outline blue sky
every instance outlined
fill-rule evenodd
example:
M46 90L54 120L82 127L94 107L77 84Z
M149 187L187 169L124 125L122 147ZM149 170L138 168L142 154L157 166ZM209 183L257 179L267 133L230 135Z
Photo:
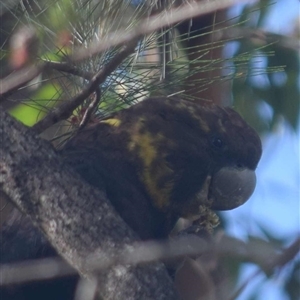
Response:
M263 147L263 155L257 170L257 187L251 199L244 205L234 210L224 213L229 223L228 233L241 238L245 238L248 234L265 238L258 224L275 236L286 241L287 245L291 243L300 232L300 193L299 189L300 185L300 123L296 132L283 120L279 125L274 132L262 137ZM271 8L267 21L263 26L264 30L282 34L289 34L293 25L298 21L300 27L299 15L300 3L298 0L279 0ZM248 300L253 292L259 291L259 300L288 300L282 289L284 282L283 278L286 274L284 271L268 281L263 273L253 279L247 288L240 296L238 300ZM241 280L241 284L246 280L257 270L256 266L250 264L244 266ZM238 13L239 9L234 9L234 16Z
M245 230L251 234L258 235L261 231L254 225L258 222L270 230L270 232L281 238L293 238L299 230L300 221L299 210L299 171L300 167L299 160L299 144L300 146L299 132L294 131L284 122L278 127L277 131L263 137L263 154L257 170L257 187L251 199L244 205L232 211L228 212L229 220L233 220L230 230L233 234L241 236ZM240 222L244 224L246 219L248 228L241 228Z
M274 132L263 138L263 155L257 170L257 187L251 199L244 205L234 210L224 213L229 223L228 232L233 235L240 238L244 238L248 235L258 236L265 239L265 237L258 224L277 238L285 240L287 246L299 235L300 229L300 211L299 204L300 194L299 190L300 182L300 177L299 172L300 168L299 157L300 140L299 133L299 126L297 132L293 131L287 124L283 122L276 132ZM238 300L248 300L253 291L260 291L258 300L288 300L282 289L284 282L283 277L288 274L284 271L268 280L263 273L253 279ZM247 264L243 269L240 284L244 283L258 269L255 265Z

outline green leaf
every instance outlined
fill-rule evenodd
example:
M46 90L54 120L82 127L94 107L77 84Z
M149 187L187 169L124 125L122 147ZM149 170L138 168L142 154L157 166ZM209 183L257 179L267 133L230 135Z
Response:
M23 103L11 109L9 113L18 120L24 124L31 127L44 117L48 112L50 108L54 107L61 95L62 91L57 85L49 83L42 87L30 100Z

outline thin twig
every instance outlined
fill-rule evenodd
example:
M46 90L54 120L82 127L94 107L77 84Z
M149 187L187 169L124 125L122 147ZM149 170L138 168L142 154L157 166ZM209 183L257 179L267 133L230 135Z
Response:
M22 262L3 264L0 268L0 286L4 286L9 284L30 282L33 281L40 281L63 277L78 274L76 270L59 257L53 258L47 258L36 260L27 260Z
M136 243L126 247L126 249L120 249L114 253L112 252L109 257L103 257L96 253L86 258L87 267L93 271L103 271L117 265L134 265L160 261L165 261L179 258L185 256L195 257L206 251L213 246L209 246L207 242L200 238L191 235L168 241L163 242L149 241ZM32 281L50 279L54 277L62 277L77 274L76 270L70 268L69 265L59 258L49 258L37 260L29 260L19 263L4 264L0 266L0 286L4 286L9 284L22 283ZM39 274L43 270L43 275Z
M246 279L234 293L228 298L225 300L234 300L238 298L242 293L251 281L259 275L261 274L261 270L259 269L256 271Z
M167 10L140 21L132 30L119 30L90 45L88 48L83 47L75 52L70 58L73 61L79 61L103 52L112 47L123 45L128 43L133 40L138 39L145 35L152 33L164 27L167 27L191 18L197 17L220 10L225 9L236 4L257 2L255 0L217 0L206 2L200 1L186 4L179 7Z
M86 258L88 266L95 271L103 271L117 265L135 265L148 263L158 261L170 261L184 257L196 257L205 253L215 253L219 257L234 257L237 259L245 261L253 261L249 255L252 251L251 248L255 246L234 238L226 236L222 236L221 241L217 238L209 242L193 235L189 235L163 242L156 242L152 241L136 243L114 253L111 253L109 257L102 258L96 254ZM2 265L0 275L0 286L4 286L10 284L49 279L55 277L62 277L77 274L75 270L71 269L66 263L59 258L35 260L17 263ZM289 247L284 249L280 257L289 257L289 259L279 259L276 257L273 264L274 268L280 266L294 258L300 240L299 238ZM260 274L261 270L253 274L240 286L228 300L235 299L244 289L253 278ZM42 275L40 270L43 270Z
M272 272L275 268L284 266L286 264L293 260L300 250L300 237L298 237L290 246L285 249L283 249L282 253L272 260L268 267L268 271ZM233 300L237 298L245 289L253 279L262 273L262 269L259 269L256 271L248 278L241 285L227 300Z
M97 280L95 279L90 279L80 278L80 279L77 284L75 292L74 300L83 300L81 299L87 300L91 300L95 299L95 297L97 289Z
M38 64L40 65L32 65L28 67L26 67L8 76L1 80L0 81L0 102L11 94L12 91L14 91L23 86L32 80L40 74L43 70L44 66L43 64Z
M117 53L103 68L92 77L89 84L83 89L74 97L68 100L63 102L60 106L57 107L43 119L34 125L33 128L37 133L40 133L54 124L62 120L70 117L75 109L92 93L98 88L100 84L104 82L109 75L121 64L123 60L127 58L134 50L138 40L134 40Z
M4 101L9 96L15 91L24 86L44 71L47 70L55 70L60 71L84 78L85 79L89 80L95 75L91 72L82 70L66 62L43 61L33 65L27 66L15 72L1 80L0 81L0 102Z
M267 32L260 29L256 29L241 27L229 27L219 31L214 40L214 41L225 40L244 40L251 41L259 45L259 46L263 45L267 45L275 43L279 46L285 48L290 49L295 51L299 51L300 49L299 39L270 32Z
M283 266L292 260L300 251L300 237L298 237L289 247L283 250L283 251L277 258L270 267L273 269L277 267L281 267Z
M67 73L84 78L85 79L90 80L94 75L94 73L92 72L86 71L82 69L80 69L73 65L67 62L62 62L48 61L44 61L45 67L48 69L52 69L63 72Z
M86 126L91 117L91 116L96 109L101 99L101 91L99 87L98 87L95 92L95 94L94 98L89 105L86 110L84 114L80 123L79 128L81 130Z

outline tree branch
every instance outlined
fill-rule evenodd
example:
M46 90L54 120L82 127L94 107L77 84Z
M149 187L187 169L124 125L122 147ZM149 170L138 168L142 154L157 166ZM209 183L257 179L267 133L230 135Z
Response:
M137 240L135 233L128 227L114 210L102 192L82 182L81 178L66 165L50 144L37 137L33 132L16 121L4 112L0 111L1 126L0 131L0 188L22 212L30 216L33 222L44 234L60 254L81 274L89 278L95 275L90 267L86 262L86 258L94 253L104 259L112 253L120 253L129 244ZM130 266L117 266L96 275L102 298L109 299L176 299L175 293L172 282L162 264L156 263L154 264L134 267Z
M69 57L73 61L80 61L84 59L101 53L112 47L123 45L125 45L131 41L156 31L161 28L170 26L188 19L205 15L220 10L227 8L234 5L244 3L244 2L249 3L255 2L257 0L215 0L210 2L198 1L188 3L179 7L173 8L142 20L130 31L122 29L114 32L100 40L91 44L88 48L83 47L74 52L75 53Z
M137 43L137 39L134 39L112 58L106 65L102 67L100 71L95 74L90 80L89 84L79 92L76 96L69 100L65 101L53 111L50 113L43 119L34 125L33 128L37 133L41 133L52 125L58 122L71 116L73 112L89 95L98 89L100 84L104 82L109 75L120 65L122 61L128 57L134 50Z
M276 268L281 267L294 259L296 254L299 253L300 236L287 248L281 250L282 253L278 254L278 249L268 242L264 240L258 250L258 244L250 241L245 242L233 237L218 234L213 238L207 240L193 234L188 234L166 241L149 241L135 242L121 252L111 253L103 259L97 255L96 257L92 255L87 258L86 262L93 271L102 271L120 265L136 265L161 261L167 262L172 261L186 257L197 257L213 253L215 254L217 259L221 257L227 258L233 258L240 261L248 262L252 262L264 267L265 270L268 266L268 272L274 272ZM10 263L1 265L1 273L2 279L0 283L0 287L6 285L23 283L67 276L76 274L76 271L59 258L54 257L37 260L33 260L17 263ZM237 293L241 293L248 281L238 289ZM259 269L255 274L259 274L263 269ZM266 256L270 259L266 262ZM235 295L229 299L235 299ZM40 270L43 270L42 274Z
M18 71L17 71L11 75L4 78L4 79L0 80L0 102L4 100L7 97L14 91L23 86L32 80L42 72L44 67L43 65L31 65L29 66L24 68Z

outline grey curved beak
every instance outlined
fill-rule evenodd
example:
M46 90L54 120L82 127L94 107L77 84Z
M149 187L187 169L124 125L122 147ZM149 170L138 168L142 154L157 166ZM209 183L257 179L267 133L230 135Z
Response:
M211 182L209 193L209 197L212 201L211 209L216 210L229 210L237 207L245 203L250 197L253 193L256 185L256 176L255 171L244 168L244 169L225 167L227 168L223 168L214 175Z

